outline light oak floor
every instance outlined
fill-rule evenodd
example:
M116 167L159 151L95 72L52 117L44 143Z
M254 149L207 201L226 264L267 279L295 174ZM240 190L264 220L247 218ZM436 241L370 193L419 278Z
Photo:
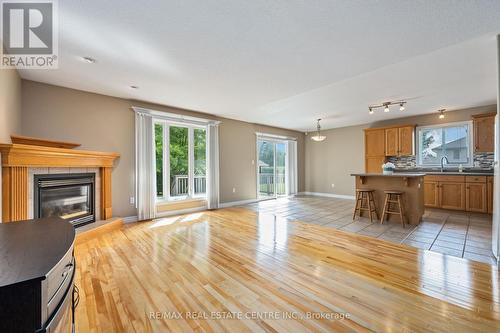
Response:
M352 219L354 200L313 196L297 196L293 198L283 198L276 200L268 200L244 206L262 214L270 214L291 221L298 221L330 227L397 243L402 243L423 249L441 253L475 260L490 264L496 263L491 251L492 225L491 215L449 211L428 208L421 223L417 226L407 224L404 229L397 219L381 225L378 221L372 222L366 217Z
M260 214L244 208L230 208L125 225L120 228L77 241L75 252L77 263L76 283L80 290L80 303L76 310L77 332L384 332L495 332L500 330L500 272L492 266L317 225L293 222L267 214Z

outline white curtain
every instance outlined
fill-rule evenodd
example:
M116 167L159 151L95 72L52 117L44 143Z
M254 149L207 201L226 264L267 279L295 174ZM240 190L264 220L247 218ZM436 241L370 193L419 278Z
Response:
M155 218L156 183L154 138L153 120L151 115L145 114L137 111L135 115L136 155L136 204L138 220L145 220Z
M207 199L208 209L217 209L219 206L219 135L218 131L219 127L218 124L209 124L207 127L208 156L207 185Z
M298 175L297 166L297 142L294 140L287 140L288 146L287 162L288 168L288 191L287 195L294 195L298 193L298 182L297 173Z

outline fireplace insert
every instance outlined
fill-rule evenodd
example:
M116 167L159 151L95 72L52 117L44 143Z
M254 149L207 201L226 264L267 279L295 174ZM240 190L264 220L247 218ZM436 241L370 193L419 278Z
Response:
M95 173L84 173L80 174L60 174L34 175L34 217L39 218L57 216L69 221L76 227L81 226L88 223L95 222Z

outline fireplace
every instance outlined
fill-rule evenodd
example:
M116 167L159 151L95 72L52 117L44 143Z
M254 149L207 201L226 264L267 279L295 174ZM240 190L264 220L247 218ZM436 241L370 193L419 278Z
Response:
M34 175L34 218L57 216L69 221L76 227L81 226L88 223L95 222L96 218L95 209L95 173L82 173L78 174L41 174Z

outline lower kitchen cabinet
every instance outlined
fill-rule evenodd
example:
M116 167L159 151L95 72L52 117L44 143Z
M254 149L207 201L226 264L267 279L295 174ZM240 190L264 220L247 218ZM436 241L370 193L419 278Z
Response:
M436 208L439 207L439 182L435 181L425 181L424 184L424 205L427 207L432 207Z
M476 212L487 213L487 183L466 183L466 210L472 212Z
M439 182L439 207L444 209L459 210L466 210L466 196L465 185L464 183L446 182Z
M426 207L439 208L445 209L484 213L492 213L493 199L493 176L474 176L430 175L424 177L424 202Z

